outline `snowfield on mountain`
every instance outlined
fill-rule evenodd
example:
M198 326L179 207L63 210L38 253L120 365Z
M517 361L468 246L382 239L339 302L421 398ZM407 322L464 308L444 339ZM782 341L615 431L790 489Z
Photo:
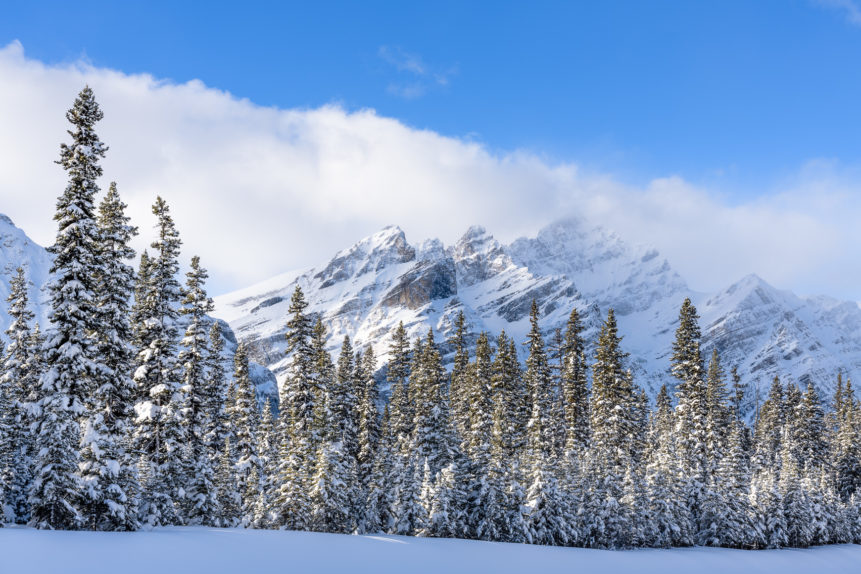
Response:
M288 361L284 354L287 312L294 287L299 284L309 302L309 312L321 315L329 333L328 349L336 353L345 334L350 336L356 347L371 343L382 364L386 361L391 332L402 320L411 338L425 334L429 326L440 333L439 342L452 334L454 320L461 311L466 315L470 345L483 329L495 334L503 329L521 343L527 332L530 303L535 298L541 311L542 326L549 342L555 329L563 326L572 308L577 307L586 326L585 339L593 344L608 307L614 307L634 378L653 399L662 383L672 384L669 369L670 344L682 301L690 296L702 316L704 357L716 347L725 366L735 366L750 389L744 405L749 415L763 399L775 375L804 387L812 380L824 397L832 395L838 370L853 379L861 374L861 309L857 303L822 296L800 297L772 286L752 274L713 294L693 292L656 249L629 244L616 234L571 218L547 226L533 238L522 238L504 246L481 227L471 227L452 247L434 239L411 246L401 228L389 226L341 251L327 263L309 270L288 272L253 286L216 298L216 315L229 323L240 340L254 342L252 357L270 368L282 383ZM441 345L450 362L453 349Z

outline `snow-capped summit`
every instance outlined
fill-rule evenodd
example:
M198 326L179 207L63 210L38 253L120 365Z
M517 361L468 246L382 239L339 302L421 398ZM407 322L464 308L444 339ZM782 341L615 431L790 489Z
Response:
M716 347L726 368L737 366L745 381L766 389L774 375L802 384L812 380L826 396L831 393L838 369L850 376L861 371L861 308L855 303L820 297L802 298L774 288L757 276L749 276L714 294L695 293L654 247L628 244L617 234L577 219L563 219L544 228L535 237L518 239L504 246L482 227L473 225L450 247L433 238L412 247L401 228L387 227L340 252L319 268L289 273L241 291L216 298L217 314L228 321L241 339L255 341L256 357L283 379L286 363L284 338L290 297L296 285L302 286L310 311L321 318L329 331L328 349L336 352L345 334L350 336L355 347L372 344L382 366L385 360L392 331L401 320L412 338L434 329L445 353L451 353L445 343L458 312L464 312L471 340L484 330L495 334L503 329L522 342L528 329L528 314L533 299L538 303L547 335L563 327L572 308L578 308L587 328L586 337L593 342L608 308L616 309L625 350L630 353L629 365L638 383L654 395L662 383L674 383L669 376L669 357L679 308L685 297L691 297L701 313L704 358ZM747 401L751 407L757 396L754 389Z

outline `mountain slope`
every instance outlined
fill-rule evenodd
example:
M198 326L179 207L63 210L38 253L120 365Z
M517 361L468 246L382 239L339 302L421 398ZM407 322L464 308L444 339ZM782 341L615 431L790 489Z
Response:
M0 299L0 338L10 324L10 318L5 311L11 281L19 266L23 267L30 285L30 306L43 330L49 326L50 301L48 299L45 286L49 278L51 263L51 257L47 250L34 242L5 215L0 214ZM250 369L252 379L257 386L259 401L267 397L277 401L277 385L273 374L267 369L258 364L251 364ZM230 327L225 321L217 320L224 342L223 364L229 378L233 375L233 358L238 343L234 334ZM184 332L184 318L179 321L180 332Z
M422 336L430 326L438 333L438 342L450 336L457 312L464 311L472 339L483 329L495 334L502 330L522 341L528 328L528 314L532 299L538 302L547 336L563 326L573 306L584 316L589 341L593 340L609 306L615 308L635 379L653 395L663 382L673 384L668 375L670 349L680 305L685 297L691 297L701 313L704 357L717 347L725 367L737 366L745 381L752 384L747 407L752 409L759 389L766 389L775 375L802 384L812 381L828 395L841 368L850 376L861 372L861 309L858 304L821 297L802 298L776 289L752 275L714 294L694 293L655 249L625 243L618 235L576 220L564 220L546 227L533 238L522 238L503 246L481 227L471 227L455 244L447 247L436 239L412 246L398 227L388 227L342 251L318 268L288 273L252 287L216 298L216 315L228 321L241 339L252 342L255 358L272 369L280 381L285 375L284 336L290 298L297 284L305 291L311 313L321 316L329 331L328 347L335 353L346 334L358 345L374 344L377 356L385 358L392 329L402 320L411 337Z

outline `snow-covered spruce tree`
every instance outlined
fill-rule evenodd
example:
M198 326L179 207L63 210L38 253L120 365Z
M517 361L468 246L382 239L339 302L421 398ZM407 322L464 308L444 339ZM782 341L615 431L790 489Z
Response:
M273 414L271 401L267 398L264 402L264 407L261 415L257 435L257 451L260 459L261 473L260 492L255 509L253 526L257 528L270 528L272 523L271 510L274 502L276 486L277 448L275 419Z
M820 468L827 459L828 448L825 439L825 420L820 397L814 386L810 381L794 418L794 423L790 429L796 448L795 455L797 464L800 469L804 469L805 479L810 474L809 478L818 477Z
M465 391L468 384L469 354L466 338L466 321L464 313L460 311L457 316L454 323L454 333L449 342L455 349L454 360L450 377L450 387L452 400L451 407L453 421L459 437L468 437L469 405Z
M565 446L566 458L576 458L588 447L590 430L589 423L589 391L587 377L587 367L585 359L585 347L582 335L584 329L578 312L576 308L571 311L567 324L562 352L563 366L561 374L561 384L566 429L566 441Z
M699 525L701 502L709 482L709 466L707 454L708 430L708 394L700 348L701 331L699 327L697 310L687 297L679 312L679 324L676 331L672 349L671 372L678 379L677 392L676 421L680 455L682 459L682 471L688 482L684 496L691 510L695 524Z
M205 436L205 440L210 458L212 468L217 469L224 446L224 440L231 434L229 418L227 413L228 383L223 361L224 340L217 322L212 322L209 331L209 342L208 351L205 357L205 375L208 380L208 400L206 408L210 425Z
M380 416L377 406L379 395L374 373L376 369L376 359L371 347L368 347L363 355L356 353L355 386L359 394L358 415L358 450L356 462L357 466L357 479L359 490L359 509L357 531L362 532L372 532L380 529L379 507L378 498L374 496L374 472L382 434Z
M442 364L440 354L433 337L433 333L430 329L421 349L417 366L411 374L410 385L415 402L414 413L413 433L409 450L418 467L426 461L434 479L439 471L453 460L456 455L456 439L450 415L449 395L446 383L446 374Z
M234 458L230 438L227 437L221 451L216 477L217 497L218 503L217 522L220 527L235 527L240 523L241 513L241 495L237 490Z
M800 470L797 466L795 452L797 448L788 427L784 431L781 449L781 466L779 486L782 502L782 509L786 522L788 546L802 548L810 545L814 534L813 511L808 493L805 489Z
M149 307L150 293L152 286L151 276L152 260L145 249L141 254L134 289L134 299L131 311L131 321L135 348L139 350L149 345L151 335L147 320L151 311ZM138 398L142 397L142 389L138 388Z
M525 503L528 541L535 544L551 544L564 545L577 535L568 529L571 524L567 502L560 489L558 479L558 464L554 450L555 433L552 417L553 411L552 380L544 343L540 330L537 304L533 299L530 317L530 330L528 336L529 353L524 376L531 399L531 414L527 426L527 451L526 455L527 489Z
M181 296L181 289L177 277L179 266L178 260L181 242L167 203L159 196L151 210L157 218L157 239L151 244L154 254L148 258L145 276L148 284L139 286L136 292L143 294L143 301L136 303L136 312L142 324L137 335L138 351L134 379L137 385L139 401L135 406L136 416L133 446L144 459L142 463L150 467L145 473L149 479L142 484L141 521L152 526L178 524L182 521L179 507L183 502L187 480L187 468L183 459L186 441L183 414L187 398L181 383L181 373L177 363L177 310Z
M291 316L287 324L287 351L290 361L286 382L281 386L279 424L279 459L278 476L279 488L275 503L275 523L278 527L297 530L307 529L310 522L310 504L308 496L311 479L310 470L316 459L311 441L315 401L313 372L314 366L314 356L312 346L312 321L305 312L308 305L298 284L292 296L289 312Z
M683 498L684 483L679 463L677 448L677 438L674 433L674 414L666 385L662 385L656 400L656 408L652 416L649 435L649 445L645 471L645 487L647 491L647 513L650 519L649 527L645 537L647 545L657 547L687 546L693 543L692 526L688 507Z
M253 523L255 508L259 497L260 461L257 451L257 431L259 424L259 414L255 388L250 378L248 358L244 343L239 343L234 358L235 371L234 369L235 398L228 413L230 424L234 431L235 441L232 445L234 450L236 490L241 495L241 524L246 527Z
M44 348L47 368L40 379L41 406L36 424L34 478L30 494L31 515L30 524L39 528L56 529L72 529L80 526L80 476L78 472L81 434L80 421L87 416L87 401L101 368L96 334L100 327L100 317L96 305L97 281L103 271L99 260L100 236L95 214L94 199L99 190L96 179L103 174L99 162L107 150L93 129L103 115L89 87L84 87L66 116L72 127L68 134L73 138L71 144L62 144L59 163L68 174L68 185L58 200L54 218L58 225L56 240L50 251L54 257L51 269L52 279L48 287L51 301L51 329Z
M379 443L374 455L373 469L369 480L365 502L365 511L358 529L359 533L389 532L392 528L394 523L391 513L394 502L393 490L392 485L387 482L392 475L392 468L396 454L395 450L396 442L390 423L389 405L385 405L381 419Z
M834 465L836 473L836 486L839 497L848 506L852 498L861 487L861 441L859 435L859 428L861 428L861 406L855 398L851 382L848 380L836 413L838 424L834 447Z
M521 507L524 501L524 491L519 479L519 468L516 457L512 456L512 403L509 395L512 386L505 373L505 358L501 359L498 353L494 366L494 375L492 379L493 424L491 432L489 457L485 482L485 505L474 527L475 536L480 539L510 542L524 542L527 538L527 527ZM502 354L508 352L507 339L503 333L499 339L498 348Z
M630 525L631 515L621 502L624 492L624 477L635 459L637 427L639 419L635 403L634 387L629 373L624 370L622 363L627 354L620 350L620 341L614 311L610 309L606 320L602 326L595 354L596 361L592 370L592 396L591 411L592 441L589 455L594 483L590 494L597 503L593 506L594 512L590 513L589 537L592 545L603 547L618 547L625 543Z
M32 479L32 464L34 445L33 436L30 429L31 415L26 404L33 399L30 395L37 386L41 373L33 368L32 356L40 351L33 348L31 323L34 316L29 307L27 279L23 268L19 267L10 283L9 306L8 311L11 321L6 333L9 342L2 354L3 360L0 372L0 494L0 509L8 522L25 523L29 517L28 493Z
M477 339L475 351L475 360L468 366L464 387L461 391L467 404L466 412L468 419L464 425L466 432L461 441L466 456L462 468L457 469L469 487L470 496L468 501L467 518L470 536L477 536L476 526L482 519L482 514L487 510L487 478L490 461L490 439L493 423L492 418L493 410L491 401L492 367L492 353L487 333L482 332Z
M343 421L343 416L352 417L352 413L347 414L347 403L352 401L347 397L352 395L350 384L353 372L352 359L352 349L348 341L344 359L338 365L345 371L337 375L329 355L325 348L326 332L319 318L314 328L313 347L315 358L315 368L319 398L315 411L314 428L314 439L317 452L311 490L311 529L324 532L352 532L355 528L354 522L355 516L351 503L359 497L356 482L355 456L349 452L347 440L355 440L355 431L352 420Z
M82 443L80 471L82 476L82 511L85 527L94 530L125 531L137 529L139 489L135 457L129 450L129 440L134 418L135 384L132 378L133 334L129 319L131 302L135 281L134 270L128 262L136 256L129 243L137 234L137 228L129 224L130 218L125 215L126 206L119 196L116 185L113 181L99 206L100 256L102 268L98 278L96 299L100 320L100 327L95 334L103 367L96 376L90 402L90 415L85 427Z
M711 479L726 451L729 433L733 419L731 408L729 404L729 393L726 386L725 373L716 349L712 353L709 363L706 382L707 402L706 435L706 453L708 468L708 475Z
M189 482L183 507L185 524L215 526L217 515L217 492L215 482L215 473L207 436L214 424L212 408L221 398L206 371L209 349L208 319L207 314L213 312L214 304L204 288L208 273L200 264L199 256L193 256L187 278L179 313L187 318L188 322L178 358L182 372L182 386L187 399L183 415L183 421L190 458L187 462Z
M755 422L754 449L752 461L752 470L754 474L758 473L764 470L770 470L775 472L775 481L779 475L781 437L785 420L784 390L779 378L775 376L768 397L759 410L759 416Z

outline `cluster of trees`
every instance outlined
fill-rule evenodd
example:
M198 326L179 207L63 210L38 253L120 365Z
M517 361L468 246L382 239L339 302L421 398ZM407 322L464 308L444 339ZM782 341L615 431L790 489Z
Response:
M652 406L627 369L613 310L609 311L590 361L577 309L549 347L543 339L537 304L533 303L524 364L519 361L516 342L503 332L493 339L484 332L469 346L465 318L459 315L453 334L454 364L448 373L432 331L411 343L402 324L393 333L385 374L392 393L381 413L372 347L354 350L346 337L335 361L326 349L326 327L310 313L298 286L290 303L287 339L289 365L276 410L267 400L259 407L244 346L237 348L232 379L222 368L222 338L208 314L213 306L205 291L206 272L194 257L184 287L177 280L180 241L165 202L157 199L158 237L134 274L127 262L135 256L128 244L135 233L113 184L95 213L93 204L104 148L92 130L101 113L87 88L69 113L73 144L62 148L61 164L70 172L69 185L58 203L59 232L53 250L51 326L43 337L28 310L26 280L21 269L13 282L9 310L12 319L0 377L0 494L6 519L46 528L132 530L144 525L192 524L355 533L374 532L607 548L705 545L760 548L861 541L861 408L850 383L839 380L829 409L812 384L803 390L776 380L751 429L740 412L745 387L734 369L728 377L715 351L706 365L701 353L697 311L688 299L682 306L671 359L674 392L664 385Z

